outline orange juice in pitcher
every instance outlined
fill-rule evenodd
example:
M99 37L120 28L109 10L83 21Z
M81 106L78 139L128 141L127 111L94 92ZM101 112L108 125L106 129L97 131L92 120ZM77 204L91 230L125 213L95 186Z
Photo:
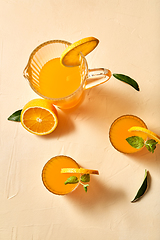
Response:
M96 46L98 42L96 38L90 37L92 38L86 38L77 43L72 44L66 41L60 40L54 40L48 41L38 46L31 54L27 65L23 72L25 78L27 78L32 89L39 95L44 98L48 100L53 104L60 108L65 109L73 107L79 103L82 97L84 90L91 88L107 81L111 78L112 75L110 70L103 68L88 69L88 65L85 56L87 54ZM65 65L73 59L73 65ZM68 53L68 48L71 47L71 56L69 51ZM64 60L65 57L65 63L59 59ZM65 56L62 54L65 53Z
M72 68L63 66L60 62L60 58L56 58L47 62L42 68L40 72L39 79L39 83L41 91L42 94L50 98L62 98L67 96L71 94L75 91L77 90L81 83L81 77L80 68L79 66L73 67Z

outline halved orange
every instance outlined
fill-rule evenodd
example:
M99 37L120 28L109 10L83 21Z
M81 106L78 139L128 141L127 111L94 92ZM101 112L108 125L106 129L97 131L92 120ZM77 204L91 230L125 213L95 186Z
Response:
M99 175L99 174L98 170L94 170L81 168L62 168L61 171L61 173L73 173L88 174L95 174Z
M97 38L93 37L86 37L88 38L84 38L72 44L64 50L64 51L61 56L60 61L62 65L69 67L77 66L80 65L81 53L85 56L91 52L93 50L94 50L97 45L98 45L99 41Z
M128 131L130 132L135 131L142 132L147 134L149 138L151 138L158 142L159 145L160 143L160 136L159 136L153 132L145 128L136 126L131 127Z
M56 108L48 101L44 99L33 99L26 104L22 110L21 115L21 123L24 128L30 132L37 135L45 135L50 133L57 127L58 121L58 114Z

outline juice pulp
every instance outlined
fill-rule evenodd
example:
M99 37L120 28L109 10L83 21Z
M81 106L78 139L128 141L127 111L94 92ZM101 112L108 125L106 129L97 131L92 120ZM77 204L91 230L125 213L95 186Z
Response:
M60 58L56 58L49 61L44 65L40 71L39 80L40 90L39 90L41 94L47 97L52 98L62 98L67 96L71 94L75 91L77 90L81 83L81 75L80 68L79 66L75 67L66 67L61 64L60 63Z
M138 151L142 149L143 148L137 149L132 147L126 140L126 138L133 136L137 136L141 137L145 140L147 139L147 135L144 133L138 132L136 131L132 132L128 132L128 128L129 129L134 126L138 126L140 127L147 128L146 124L139 118L135 116L131 115L125 115L118 118L112 123L109 134L110 140L113 146L119 151L125 153L133 153Z
M76 188L77 188L78 184L68 184L66 185L64 184L67 179L71 176L76 176L79 178L80 178L80 174L61 173L61 169L64 168L79 168L78 162L77 164L76 161L71 158L67 156L59 155L61 156L58 156L54 157L47 162L44 167L42 173L42 179L45 186L49 191L55 194L62 195L63 195L67 194L71 192Z

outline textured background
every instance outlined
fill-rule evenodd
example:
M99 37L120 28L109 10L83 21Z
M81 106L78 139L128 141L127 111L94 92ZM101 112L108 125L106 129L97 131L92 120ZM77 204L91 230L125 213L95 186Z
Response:
M108 135L110 126L114 119L124 114L135 114L145 121L149 129L160 135L160 73L159 69L160 55L160 30L159 26L160 20L160 1L154 0L67 0L0 0L0 107L1 111L0 122L0 240L75 240L90 239L95 240L99 239L104 240L160 240L160 204L159 200L160 194L160 149L159 145L153 155L145 150L133 155L125 155L118 152L111 146ZM36 46L48 40L55 39L60 39L72 42L88 36L97 37L100 41L98 46L87 58L89 68L100 67L106 67L114 73L124 73L135 79L139 84L141 91L137 92L128 85L122 83L112 77L107 83L86 91L84 100L77 108L65 111L59 110L59 124L56 130L48 136L40 137L31 134L23 129L20 123L7 121L8 116L15 111L22 108L27 102L37 96L31 89L23 76L23 71L27 63L30 54ZM84 167L99 170L100 176L91 176L91 182L87 195L80 186L74 193L64 197L56 196L47 191L41 182L41 172L44 165L52 156L64 154L73 158ZM151 178L150 188L147 194L137 203L130 203L142 183L145 169L149 170Z

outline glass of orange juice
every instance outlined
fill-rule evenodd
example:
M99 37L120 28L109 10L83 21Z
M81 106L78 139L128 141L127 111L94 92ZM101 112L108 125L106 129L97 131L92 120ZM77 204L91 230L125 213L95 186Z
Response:
M78 164L75 160L70 157L62 155L60 155L52 158L46 163L42 171L42 180L45 187L51 192L57 195L65 195L72 192L78 187L79 183L73 184L68 184L66 185L64 184L67 179L68 178L73 175L73 173L64 173L66 174L61 173L61 169L64 168L80 168ZM74 173L74 176L77 176L75 177L80 178L80 173Z
M65 109L73 107L78 104L81 99L84 90L98 85L109 80L112 74L111 74L110 70L102 68L88 69L88 65L85 57L81 54L80 65L75 67L65 67L60 63L60 59L61 55L67 47L71 45L69 42L60 40L52 40L44 43L38 46L30 55L28 63L23 73L24 77L28 80L31 87L36 93L42 97L51 101L55 105L61 108Z
M109 135L110 141L114 148L119 151L123 153L134 153L139 151L143 148L140 148L138 149L133 147L125 140L128 138L132 136L137 136L141 137L145 141L147 140L147 136L145 133L141 132L131 132L127 131L132 127L135 126L142 127L147 129L147 127L143 120L136 116L132 115L124 115L119 117L112 123L112 124L109 131Z

